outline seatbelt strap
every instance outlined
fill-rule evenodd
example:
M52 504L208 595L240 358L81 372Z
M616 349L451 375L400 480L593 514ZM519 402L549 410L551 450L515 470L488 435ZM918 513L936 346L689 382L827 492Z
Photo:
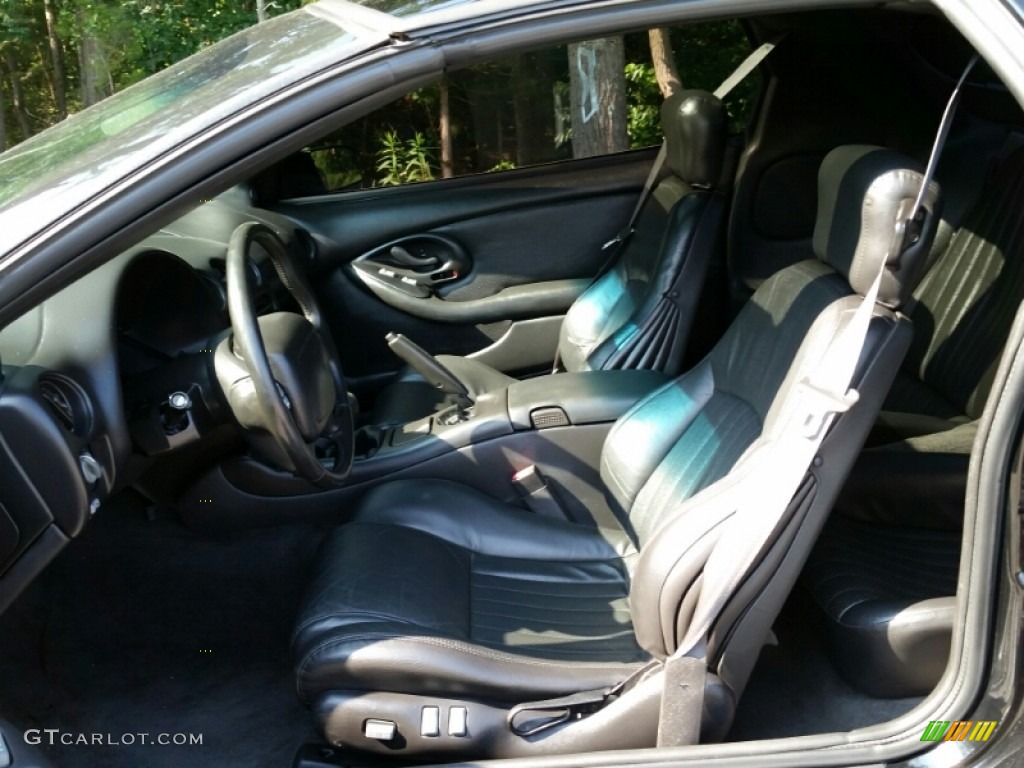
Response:
M722 503L731 498L737 511L728 520L703 569L701 590L691 622L677 650L669 657L667 665L678 659L693 658L707 664L707 644L713 623L757 562L783 518L836 416L856 403L859 393L850 387L862 352L886 267L916 238L910 230L920 225L924 192L919 193L907 216L898 220L885 258L879 260L879 269L850 321L842 328L826 350L812 374L799 384L794 407L777 436L768 436L746 460L755 462L756 469L735 486L735 494L725 494L714 502ZM692 733L693 723L677 723L680 714L700 720L703 693L676 686L664 691L663 698L684 698L662 707L662 716L671 722L659 725L659 733L680 728ZM973 57L955 87L941 121L922 183L923 191L929 185L950 128L965 79L978 58Z
M725 99L733 89L749 76L754 70L775 48L782 38L778 37L774 40L766 42L749 54L746 58L718 87L713 93L720 100Z
M625 228L602 246L602 251L613 249L611 255L599 271L595 281L605 273L619 251L632 235L641 211L651 194L664 165L667 155L667 143L663 140L659 151L645 181L643 188ZM723 99L752 72L776 47L778 39L763 44L749 54L739 66L719 85L714 94L719 100Z
M976 51L967 63L952 93L942 116L925 172L923 184L915 201L913 209L915 217L920 213L928 186L934 177L939 159L948 136L960 99L964 83L979 59L979 55Z
M667 155L667 143L663 140L660 146L659 151L650 169L641 192L632 211L626 226L610 240L602 244L601 251L610 253L594 278L594 282L606 273L621 249L630 238L635 230L635 225L640 213L650 196L664 165Z
M707 670L706 653L680 656L673 655L665 661L664 674L657 738L657 747L666 747L692 745L699 742Z
M662 171L667 157L667 144L663 139L658 153L650 169L639 196L626 226L610 240L603 244L600 251L608 253L597 272L584 290L585 292L601 279L612 268L622 249L632 236L639 216L649 198ZM718 99L723 99L752 72L774 49L782 38L780 37L772 41L766 42L750 53L738 67L719 85L714 94ZM561 369L561 361L560 350L556 349L556 354L552 372L557 374Z

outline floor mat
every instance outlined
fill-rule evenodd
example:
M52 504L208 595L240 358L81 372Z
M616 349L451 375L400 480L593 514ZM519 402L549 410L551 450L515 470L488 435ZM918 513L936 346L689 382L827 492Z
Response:
M147 520L142 500L129 493L103 507L87 530L0 619L0 711L24 728L61 729L55 745L42 744L53 763L61 767L162 768L221 766L287 766L300 744L316 739L311 717L296 697L289 645L291 629L321 531L300 526L250 532L217 539L195 536L171 519ZM201 744L141 744L179 735L201 738ZM80 734L90 743L98 733L105 744L82 744ZM61 738L79 743L59 744Z

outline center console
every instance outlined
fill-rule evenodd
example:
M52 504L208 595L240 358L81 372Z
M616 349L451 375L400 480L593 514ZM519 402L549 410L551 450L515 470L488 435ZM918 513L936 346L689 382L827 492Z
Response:
M666 381L665 375L653 371L631 370L627 371L599 371L543 376L514 383L506 389L484 394L470 407L454 405L433 415L393 428L363 427L360 441L366 452L358 462L356 471L361 479L392 470L395 466L419 462L437 453L516 432L613 422L640 399Z
M360 429L356 438L357 454L347 486L327 491L315 488L299 478L245 456L226 461L202 477L183 496L178 509L187 522L200 528L237 527L303 520L339 522L359 495L382 481L403 478L434 478L458 481L475 487L496 498L516 501L511 476L529 466L541 467L578 515L584 513L600 496L599 459L604 440L613 423L638 401L667 381L666 375L654 371L630 370L563 373L528 379L480 396L474 404L455 405L425 418L395 427L368 426ZM199 499L216 499L215 503L199 503Z

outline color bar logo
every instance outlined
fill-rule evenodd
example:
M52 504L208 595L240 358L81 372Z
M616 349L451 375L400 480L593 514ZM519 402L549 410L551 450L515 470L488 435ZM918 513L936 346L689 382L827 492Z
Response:
M923 741L935 742L942 741L970 741L983 742L988 741L997 725L997 721L931 721L925 729L921 739Z

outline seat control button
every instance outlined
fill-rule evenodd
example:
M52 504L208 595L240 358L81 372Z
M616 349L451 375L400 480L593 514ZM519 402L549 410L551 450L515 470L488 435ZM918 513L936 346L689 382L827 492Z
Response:
M440 711L439 707L433 706L422 707L421 716L420 734L425 737L436 737L440 736Z
M459 706L454 706L449 709L448 726L448 732L450 736L463 737L467 735L467 708Z
M368 738L383 741L390 741L394 738L396 731L396 725L393 721L374 719L367 719L364 724L364 735Z

